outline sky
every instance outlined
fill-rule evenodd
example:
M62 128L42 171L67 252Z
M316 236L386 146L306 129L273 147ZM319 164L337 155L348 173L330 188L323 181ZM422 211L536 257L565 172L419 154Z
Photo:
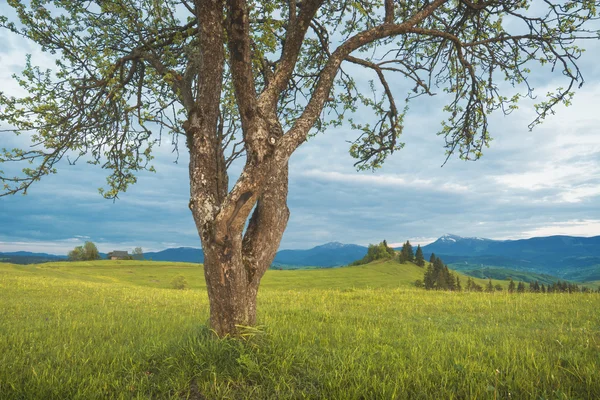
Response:
M332 129L309 140L290 159L289 207L291 215L280 249L305 249L331 241L365 245L385 239L393 245L409 240L415 244L428 244L445 233L496 239L515 239L553 235L600 236L600 65L597 61L600 45L592 41L580 62L586 82L576 94L571 107L557 107L557 113L532 131L526 126L536 117L531 102L522 104L519 110L508 117L493 114L489 124L494 139L477 162L464 162L453 156L444 166L444 138L436 135L443 117L444 96L416 99L410 105L401 139L405 148L393 154L378 172L357 172L348 153L348 142L358 135L347 126ZM115 202L101 198L97 190L105 183L106 171L80 162L73 166L62 163L58 174L47 177L33 186L27 195L0 197L0 252L27 251L62 254L90 239L101 251L128 250L140 246L147 252L173 247L201 247L189 208L188 157L182 152L178 160L168 143L158 147L154 163L157 173L141 172L136 183ZM10 76L22 70L27 54L31 54L34 65L52 65L52 59L33 44L0 29L0 91L17 95L21 92ZM565 83L560 74L534 70L533 84L536 93L544 93ZM0 147L27 146L27 138L0 132ZM406 94L405 81L390 77L391 88L401 100ZM366 87L369 75L357 71L358 82ZM0 0L0 14L12 14L5 1ZM366 112L357 118L367 121L372 117Z

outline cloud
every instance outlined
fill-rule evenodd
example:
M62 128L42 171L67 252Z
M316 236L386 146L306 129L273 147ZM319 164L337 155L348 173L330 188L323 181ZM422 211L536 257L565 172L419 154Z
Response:
M494 139L481 160L467 163L452 157L442 169L445 158L444 137L436 135L445 116L441 110L447 99L442 92L431 98L420 97L411 103L401 138L406 147L388 158L383 168L374 173L357 172L352 166L355 160L348 153L349 143L359 135L346 126L331 129L310 139L291 157L289 194L290 220L282 241L281 248L307 248L329 241L363 244L377 243L384 239L398 245L409 239L414 244L425 244L446 233L502 239L555 234L600 235L600 113L596 110L600 93L600 64L596 63L600 45L595 42L580 60L587 82L577 93L571 107L561 107L540 126L529 132L527 125L535 116L531 101L525 101L511 116L491 115L490 128ZM199 247L199 239L189 208L188 156L183 145L178 164L167 139L164 145L155 149L157 173L141 172L135 184L115 202L103 200L96 189L104 184L107 171L82 163L72 166L61 164L59 174L47 177L32 187L29 195L0 198L0 251L19 250L44 251L62 254L87 240L93 240L103 252L141 246L147 251L180 246ZM10 76L23 68L26 53L33 53L33 63L52 66L53 59L25 40L0 30L3 46L0 52L0 86L7 94L23 94ZM564 84L559 75L534 71L537 94ZM0 147L28 146L27 135L17 137L0 132ZM399 99L404 99L408 85L390 75L389 82ZM368 76L357 69L356 84L368 91ZM371 113L360 108L357 120L370 121ZM239 173L240 165L236 164L231 181ZM1 169L15 171L15 166L3 165ZM0 8L3 15L7 7L4 3Z
M558 222L537 227L533 229L523 232L523 237L535 237L557 235L580 236L588 237L589 236L596 236L600 231L600 219L598 220L577 220Z
M341 173L340 172L326 171L312 169L301 173L303 176L320 180L334 182L341 182L353 185L368 186L400 187L409 188L419 188L455 192L462 192L470 190L468 186L458 183L445 183L435 182L431 179L423 179L384 174Z

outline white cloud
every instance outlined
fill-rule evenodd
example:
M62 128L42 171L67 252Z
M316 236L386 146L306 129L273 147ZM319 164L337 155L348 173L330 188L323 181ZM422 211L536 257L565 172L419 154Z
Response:
M600 235L600 220L570 220L572 221L559 222L553 223L528 230L523 233L522 237L526 238L531 237L558 235L581 236L587 237Z
M432 179L427 179L404 177L399 175L383 174L344 173L332 171L325 171L314 169L310 169L299 174L304 177L333 182L339 182L352 184L359 183L362 185L373 185L380 186L397 187L426 189L439 190L451 192L465 192L469 190L468 186L462 184L449 182L443 183L436 182Z

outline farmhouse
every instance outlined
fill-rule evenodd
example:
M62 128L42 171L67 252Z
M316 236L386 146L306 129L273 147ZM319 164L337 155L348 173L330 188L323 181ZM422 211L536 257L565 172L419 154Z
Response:
M108 254L108 259L113 260L127 260L133 258L129 255L127 251L118 251L116 250L109 253Z

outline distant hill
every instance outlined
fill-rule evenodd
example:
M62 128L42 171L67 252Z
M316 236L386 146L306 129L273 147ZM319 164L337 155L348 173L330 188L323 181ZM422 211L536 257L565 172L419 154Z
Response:
M347 265L352 262L365 256L367 252L367 247L353 244L344 244L337 242L332 242L306 250L282 250L277 253L273 263L276 266L280 265L285 266L311 266L330 267Z
M536 281L541 284L550 284L559 280L559 278L557 277L545 274L540 274L524 271L519 271L498 267L484 267L479 269L469 270L461 270L460 272L465 275L482 279L508 280L512 279L516 282L521 281L527 283ZM449 267L453 269L455 264L450 264Z
M455 235L447 234L430 244L422 248L427 259L432 252L441 257L447 263L457 270L474 270L485 266L507 268L519 271L527 271L555 276L565 279L590 280L594 277L600 276L600 236L587 238L583 237L561 236L539 237L529 239L500 241L482 238L465 238ZM586 274L580 274L584 269Z
M3 262L15 264L24 264L43 263L48 262L59 261L67 259L67 256L62 256L44 253L37 253L21 251L16 252L0 252L0 262Z
M289 268L309 266L324 267L330 267L346 265L355 260L363 257L367 251L367 247L350 244L344 244L336 242L332 242L306 250L282 250L278 252L274 260L273 265ZM180 248L172 248L157 252L148 252L144 253L145 259L150 259L156 261L191 262L200 263L204 262L203 250L196 248L182 247Z
M159 261L184 262L201 263L204 261L204 257L202 249L197 248L185 247L180 247L178 248L171 248L167 249L157 252L144 252L144 258L148 260Z
M423 247L424 257L428 260L432 252L439 256L453 269L474 274L483 267L496 269L507 269L513 271L495 271L495 278L518 271L553 276L562 279L584 282L600 280L600 236L588 238L564 236L539 237L530 239L501 241L482 238L467 238L449 234L441 237L434 242ZM367 247L353 244L343 244L336 241L304 250L279 250L272 265L284 269L293 269L311 267L324 268L348 265L354 261L363 258L367 252ZM181 247L166 249L162 251L145 253L144 258L159 261L202 263L204 259L202 250L198 248ZM16 253L0 253L0 261L24 264L63 260L66 256L58 256L42 253L14 252Z

